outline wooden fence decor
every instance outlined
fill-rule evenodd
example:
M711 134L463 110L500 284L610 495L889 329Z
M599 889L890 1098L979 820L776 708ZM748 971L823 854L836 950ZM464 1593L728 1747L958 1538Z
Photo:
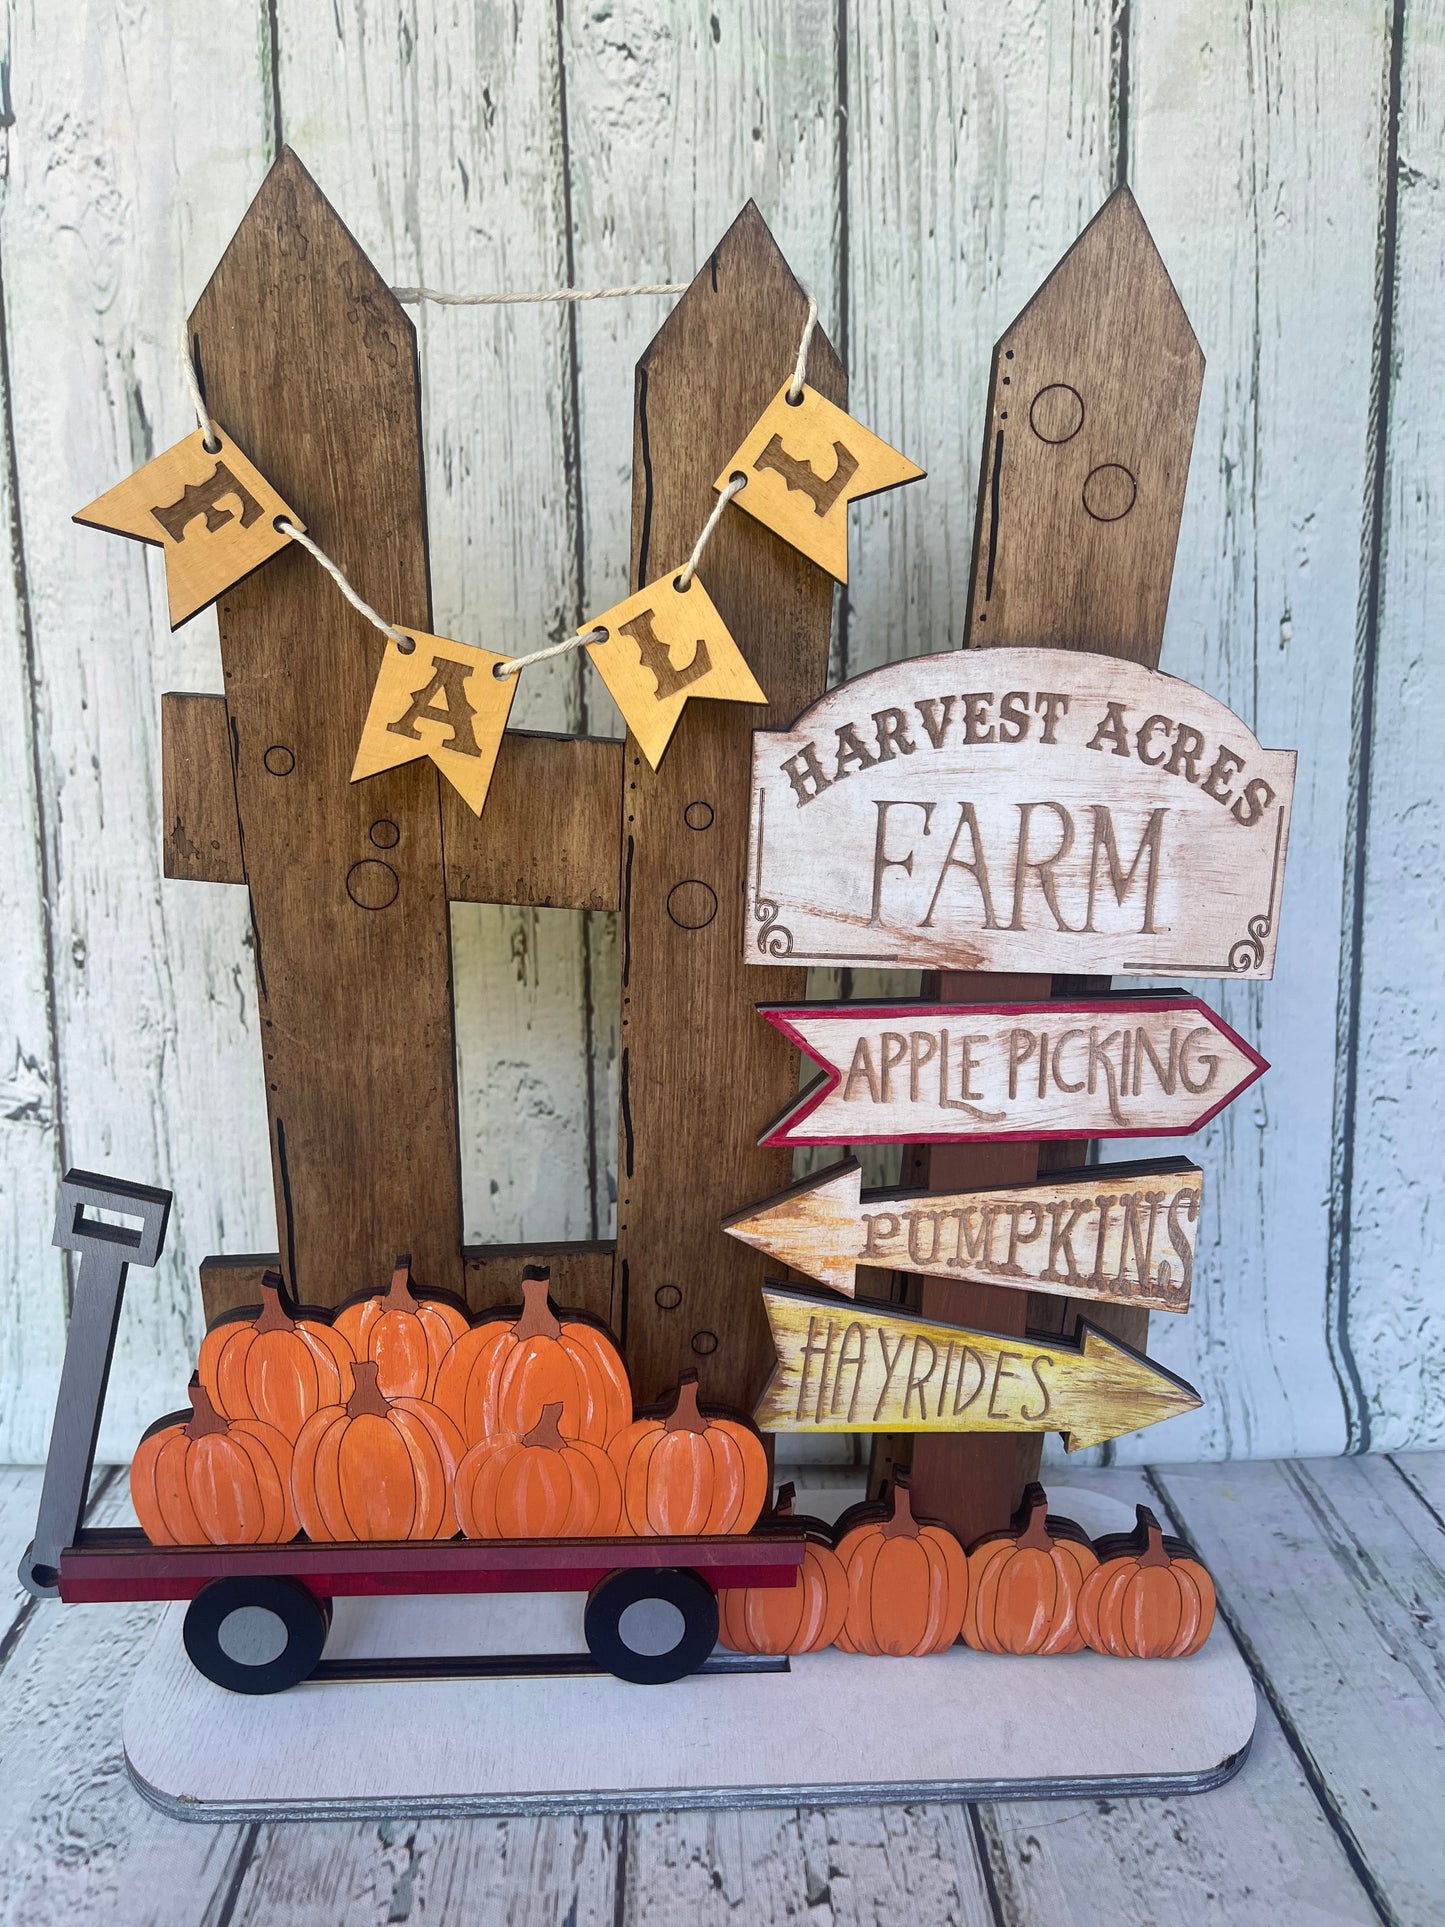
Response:
M1093 1168L1080 1140L1197 1130L1268 1067L1200 998L1175 989L1115 994L1103 973L1269 977L1274 962L1295 764L1209 695L1156 668L1203 360L1129 192L1116 192L996 348L965 646L875 670L825 692L834 578L846 582L848 503L924 474L847 414L844 370L821 334L794 376L808 301L749 203L659 330L636 370L631 594L580 634L631 725L624 743L510 731L506 658L432 635L415 332L395 299L289 150L270 172L190 319L194 357L225 440L192 437L84 511L85 520L148 540L165 531L172 617L181 620L218 590L225 694L162 699L167 875L244 885L250 898L280 1253L203 1265L207 1333L189 1409L153 1426L137 1459L137 1505L155 1544L298 1546L266 1569L336 1588L563 1583L564 1542L598 1541L566 1569L613 1588L674 1586L693 1665L716 1639L720 1612L696 1571L646 1574L626 1539L687 1539L688 1560L750 1589L804 1588L787 1606L723 1601L730 1637L869 1652L931 1651L957 1638L971 1582L963 1547L1015 1527L1019 1547L1050 1546L1018 1510L1046 1430L1076 1449L1198 1407L1196 1392L1143 1355L1149 1310L1188 1311L1204 1183L1182 1158ZM456 900L619 910L623 944L617 1230L611 1242L463 1249L449 915ZM749 1412L768 1430L873 1432L887 1506L852 1518L832 1554L781 1507L755 1538L771 1468ZM913 1002L805 1004L806 966L918 966L932 973ZM906 1143L906 1184L865 1196L854 1161L790 1186L794 1145ZM876 1577L917 1554L947 1605L923 1638L884 1623L899 1600ZM100 1549L85 1585L203 1584L199 1558L151 1575ZM628 1679L673 1677L598 1620L588 1644ZM301 551L304 533L394 627L383 640ZM401 1557L397 1541L552 1545L491 1566L472 1545ZM717 507L701 583L682 562ZM369 1567L324 1546L386 1540ZM202 516L218 547L180 541ZM691 1541L746 1538L732 1556Z

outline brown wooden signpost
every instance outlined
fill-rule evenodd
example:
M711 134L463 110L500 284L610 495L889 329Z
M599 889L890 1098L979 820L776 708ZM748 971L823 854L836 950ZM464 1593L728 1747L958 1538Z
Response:
M1169 1159L1056 1173L1028 1184L952 1194L888 1190L862 1193L860 1166L851 1158L734 1217L724 1224L729 1235L850 1298L855 1295L858 1266L924 1275L949 1274L1015 1289L1181 1313L1189 1307L1203 1174L1184 1159Z

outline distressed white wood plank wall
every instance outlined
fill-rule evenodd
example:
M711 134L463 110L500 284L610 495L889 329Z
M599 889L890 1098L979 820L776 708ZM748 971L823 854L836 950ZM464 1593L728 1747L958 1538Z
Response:
M183 1383L198 1332L194 1266L204 1252L275 1245L242 893L159 879L158 693L221 686L211 621L167 633L154 563L69 524L69 512L188 426L171 341L283 137L294 146L384 274L399 282L488 289L689 278L745 198L753 194L848 358L860 414L927 464L927 484L862 506L835 650L841 674L960 641L990 344L1126 168L1209 357L1163 665L1224 697L1270 741L1303 753L1279 973L1272 985L1226 988L1221 1006L1274 1060L1273 1075L1191 1148L1211 1180L1204 1258L1191 1318L1155 1321L1157 1350L1206 1394L1199 1417L1120 1443L1121 1457L1265 1455L1438 1442L1443 1317L1431 1261L1439 815L1430 759L1445 684L1428 651L1440 573L1430 416L1445 367L1439 308L1440 0L1344 0L1329 9L1227 0L973 0L949 11L836 0L635 0L605 8L555 0L395 0L363 9L322 0L250 0L197 20L183 4L17 4L10 11L0 263L4 291L3 422L12 565L0 594L0 746L13 806L0 863L5 1008L13 1029L0 1063L0 1458L42 1451L64 1330L66 1275L48 1243L55 1174L66 1161L162 1179L178 1192L173 1252L132 1294L102 1449L119 1457ZM666 307L651 299L575 310L419 311L436 625L518 652L557 636L620 591L627 572L632 365ZM467 1235L487 1241L606 1234L614 1191L617 952L612 918L464 905L454 915ZM615 733L618 720L589 667L574 658L525 679L518 723Z

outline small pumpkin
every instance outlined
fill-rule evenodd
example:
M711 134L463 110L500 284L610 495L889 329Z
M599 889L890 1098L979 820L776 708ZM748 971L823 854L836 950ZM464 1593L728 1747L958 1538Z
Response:
M1099 1566L1085 1582L1078 1601L1078 1621L1086 1644L1098 1653L1121 1657L1172 1658L1188 1656L1201 1648L1212 1629L1216 1609L1215 1588L1206 1569L1183 1541L1165 1537L1153 1512L1139 1505L1135 1532L1098 1541Z
M463 1534L469 1537L495 1539L604 1536L619 1532L622 1498L617 1472L605 1450L586 1441L565 1439L558 1428L563 1406L558 1402L547 1405L537 1425L516 1440L490 1439L473 1446L459 1464L456 1482L457 1512Z
M219 1320L203 1337L198 1362L199 1378L216 1408L230 1419L257 1419L274 1427L293 1443L316 1410L339 1403L353 1357L351 1346L330 1324L314 1317L292 1316L283 1301L281 1273L269 1269L262 1278L263 1306L257 1311L244 1311Z
M747 1533L757 1518L768 1495L770 1480L766 1450L758 1434L745 1419L718 1413L704 1415L699 1406L697 1372L683 1373L673 1405L667 1416L643 1416L614 1437L608 1449L621 1481L625 1517L631 1529L641 1535L688 1536Z
M197 1378L190 1385L191 1413L170 1415L146 1431L133 1458L130 1475L132 1501L147 1538L156 1545L216 1545L281 1543L295 1537L299 1525L290 1495L291 1445L277 1429L253 1419L226 1420Z
M389 1401L379 1390L375 1360L357 1360L351 1368L352 1389L345 1405L328 1405L311 1415L296 1442L292 1478L293 1499L301 1526L312 1539L324 1541L449 1539L457 1530L453 1485L465 1448L453 1422L431 1402L404 1397Z
M835 1548L848 1582L848 1604L836 1643L843 1651L890 1656L920 1655L943 1651L958 1640L967 1603L969 1578L968 1563L959 1541L942 1525L914 1519L907 1480L896 1478L889 1503L883 1513L858 1520L839 1539Z
M810 1653L832 1645L841 1629L848 1604L847 1573L829 1544L827 1530L821 1522L794 1515L795 1486L784 1484L771 1511L758 1522L758 1530L779 1529L805 1533L803 1563L793 1587L761 1587L721 1589L718 1594L720 1637L724 1645L738 1652L773 1655Z
M356 1300L337 1311L331 1328L346 1341L355 1357L372 1359L378 1366L377 1382L385 1397L433 1398L439 1366L455 1341L471 1329L465 1310L457 1303L442 1298L417 1296L412 1287L410 1253L397 1257L388 1292Z
M549 1301L549 1270L529 1265L524 1270L522 1312L487 1320L457 1339L439 1367L434 1397L471 1445L496 1435L517 1437L537 1426L548 1403L562 1404L559 1428L564 1436L604 1447L632 1418L631 1392L623 1362L605 1329L574 1313L556 1314Z
M963 1641L976 1650L998 1653L1050 1655L1081 1651L1085 1644L1076 1613L1083 1583L1099 1561L1081 1528L1049 1515L1043 1486L1031 1482L1010 1531L986 1536L968 1550L969 1592L962 1628Z

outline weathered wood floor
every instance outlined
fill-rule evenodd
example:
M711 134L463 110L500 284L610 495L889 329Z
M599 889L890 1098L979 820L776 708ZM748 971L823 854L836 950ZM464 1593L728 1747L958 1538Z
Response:
M119 1749L120 1710L158 1608L32 1606L11 1583L0 1613L0 1817L0 1923L190 1927L355 1927L405 1921L527 1927L712 1927L715 1922L906 1923L916 1927L1276 1927L1377 1921L1437 1927L1445 1912L1445 1456L1401 1456L1087 1474L1123 1500L1146 1495L1201 1547L1260 1688L1261 1714L1253 1755L1235 1781L1211 1794L1184 1799L802 1810L496 1821L197 1827L162 1818L130 1788ZM11 1573L32 1528L39 1473L0 1472L0 1571ZM115 1503L114 1475L104 1475L93 1504Z

